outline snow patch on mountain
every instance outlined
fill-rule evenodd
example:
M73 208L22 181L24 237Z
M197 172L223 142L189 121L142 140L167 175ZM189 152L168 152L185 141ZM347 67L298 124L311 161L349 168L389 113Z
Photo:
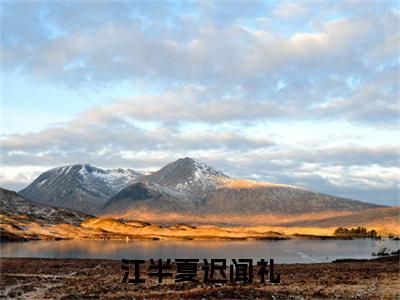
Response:
M124 188L130 184L136 182L139 178L143 176L142 174L130 169L120 169L122 168L114 169L102 169L96 168L86 164L82 166L78 173L82 176L82 183L89 184L95 181L99 181L107 186L116 192L117 192Z
M196 187L197 190L201 190L206 191L216 188L221 182L229 178L227 175L208 166L207 164L193 160L192 161L193 167L193 171L191 176L187 177L187 179L181 182L176 185L176 190L183 192L190 191L192 190L192 187Z
M223 178L220 174L213 172L207 172L207 170L202 167L196 166L196 169L192 176L188 177L185 181L181 182L176 185L176 189L179 191L186 191L192 187L195 186L205 191L214 188L216 188ZM210 169L213 171L215 170Z

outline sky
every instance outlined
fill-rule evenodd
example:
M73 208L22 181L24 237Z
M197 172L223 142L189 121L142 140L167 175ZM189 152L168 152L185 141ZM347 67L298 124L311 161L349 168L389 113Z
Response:
M43 171L58 166L80 163L86 163L105 168L123 167L138 170L153 171L181 157L192 157L235 177L297 185L319 192L386 205L400 205L399 120L400 4L395 1L314 1L310 2L254 1L2 1L0 6L1 26L1 130L2 136L0 186L15 190L25 187Z

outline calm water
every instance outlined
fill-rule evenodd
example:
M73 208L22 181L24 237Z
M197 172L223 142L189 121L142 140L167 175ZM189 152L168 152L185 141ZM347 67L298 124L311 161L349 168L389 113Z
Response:
M327 262L341 258L371 258L371 252L377 252L384 247L393 250L400 249L400 242L391 240L366 240L295 240L273 241L132 241L128 242L124 241L33 241L21 243L0 243L1 257L29 257L52 258L91 258L118 259L126 258L130 259L169 258L173 259L178 258L251 258L255 259L266 258L274 258L277 263L302 263Z

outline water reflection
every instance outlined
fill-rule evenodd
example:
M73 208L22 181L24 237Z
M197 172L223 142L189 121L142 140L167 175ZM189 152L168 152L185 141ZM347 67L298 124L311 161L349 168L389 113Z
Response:
M255 259L266 258L274 258L279 263L306 263L331 261L340 258L370 258L372 252L377 252L384 247L393 250L400 248L400 241L378 240L293 240L271 241L132 241L128 242L122 241L81 241L77 240L63 241L34 241L22 243L1 243L1 257L29 257L52 258L95 258L112 259L133 258L141 259L156 258L234 258L251 258Z

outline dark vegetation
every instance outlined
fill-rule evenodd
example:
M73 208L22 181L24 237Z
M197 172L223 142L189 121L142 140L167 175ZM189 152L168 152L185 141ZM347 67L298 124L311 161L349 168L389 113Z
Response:
M394 240L400 240L399 236L392 234L394 233L389 233L388 238Z
M352 228L350 229L342 227L337 228L334 232L334 236L344 237L363 238L380 238L377 233L374 229L367 231L367 228L359 226L358 227Z

